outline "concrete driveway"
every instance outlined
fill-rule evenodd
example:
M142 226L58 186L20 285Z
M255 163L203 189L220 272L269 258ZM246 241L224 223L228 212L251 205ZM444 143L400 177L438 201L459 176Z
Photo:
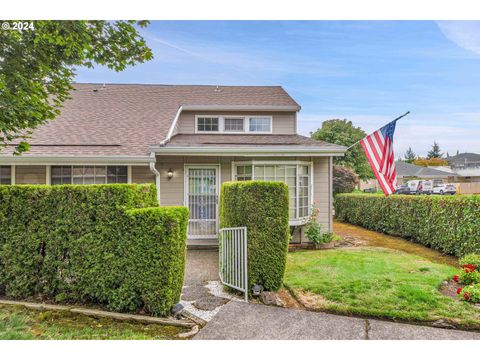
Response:
M465 340L480 339L480 333L436 328L349 317L299 310L231 301L227 305L223 306L213 319L195 336L194 340L220 339L241 340L259 339L270 340L397 340Z

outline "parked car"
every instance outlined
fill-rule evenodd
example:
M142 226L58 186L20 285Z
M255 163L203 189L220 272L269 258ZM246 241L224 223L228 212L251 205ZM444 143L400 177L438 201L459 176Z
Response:
M410 189L408 185L401 185L396 189L395 194L411 194L411 193Z
M433 189L433 194L438 194L442 195L447 194L453 195L456 194L456 189L455 185L451 184L444 184L436 186Z
M364 189L363 192L366 193L374 193L378 190L375 188L366 188L368 189Z
M410 180L405 184L409 187L411 195L412 194L425 194L429 195L433 193L433 182L430 180Z

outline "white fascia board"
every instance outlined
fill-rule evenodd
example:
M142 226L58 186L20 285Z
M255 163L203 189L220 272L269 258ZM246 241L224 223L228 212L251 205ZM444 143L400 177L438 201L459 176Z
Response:
M121 165L148 165L153 160L148 156L37 156L33 157L13 156L0 156L0 164L5 165L15 164L18 165L110 165L114 164Z
M152 147L150 150L158 154L185 155L202 155L225 156L241 156L245 155L266 156L290 156L294 155L301 156L343 156L346 150L335 148L331 149L327 148L320 148L298 147L294 148L270 147L253 147L249 148L245 147L239 148L241 147Z
M280 111L299 111L301 106L291 106L257 105L182 105L182 109L185 111Z

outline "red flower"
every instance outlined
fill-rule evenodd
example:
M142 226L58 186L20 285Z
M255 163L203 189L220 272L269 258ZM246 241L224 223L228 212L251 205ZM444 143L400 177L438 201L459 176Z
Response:
M459 281L459 277L460 276L457 275L453 276L453 280L454 282L458 282Z
M468 273L470 272L470 269L469 268L465 268L465 273L469 274Z
M462 290L462 288L457 288L457 294L461 294L460 293Z
M465 300L468 301L470 300L470 293L468 292L464 292L464 293L463 295Z

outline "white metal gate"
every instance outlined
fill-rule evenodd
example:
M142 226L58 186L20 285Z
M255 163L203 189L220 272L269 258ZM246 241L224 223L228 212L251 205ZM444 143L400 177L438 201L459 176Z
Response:
M222 282L225 285L245 293L245 301L248 302L248 252L247 247L248 243L247 238L247 227L236 227L234 228L224 228L220 229L220 241L219 262L219 275Z

